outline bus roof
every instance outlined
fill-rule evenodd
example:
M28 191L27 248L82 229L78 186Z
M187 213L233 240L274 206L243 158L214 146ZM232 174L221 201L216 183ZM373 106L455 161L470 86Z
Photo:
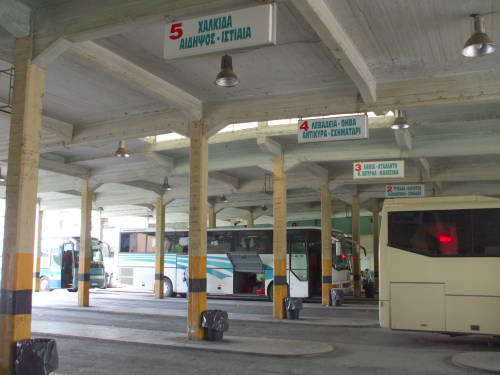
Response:
M429 210L452 209L488 208L500 208L500 198L476 195L469 196L459 196L437 197L407 198L386 199L384 202L384 210L386 211L421 210L424 208Z
M256 230L273 230L273 227L255 227L251 228L241 227L221 227L217 228L208 228L207 231L225 230L232 231L242 231L249 230L247 231ZM321 226L288 226L287 229L296 230L321 230ZM135 229L124 229L120 232L143 232L154 233L156 229L150 228L139 228ZM166 231L173 232L185 232L189 229L166 229ZM332 228L332 231L341 234L346 235L343 231L336 229Z

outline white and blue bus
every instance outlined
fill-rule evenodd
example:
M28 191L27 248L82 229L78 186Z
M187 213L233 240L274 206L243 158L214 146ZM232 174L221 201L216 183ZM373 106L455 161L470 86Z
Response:
M42 246L40 268L40 291L49 291L55 289L66 289L70 291L76 291L78 288L78 266L79 260L80 238L76 236L74 237L62 237L46 239L42 239ZM92 238L92 256L90 270L90 287L97 288L105 288L107 285L106 275L100 241Z
M207 293L217 295L264 295L272 298L273 268L273 228L220 228L207 230ZM306 297L321 296L321 230L317 227L292 227L287 230L288 253L287 260L287 278L291 297ZM154 288L155 234L153 230L129 230L121 232L118 259L119 282L135 289L151 290ZM183 295L187 294L187 285L188 249L189 245L188 230L166 231L165 238L165 252L164 283L166 296ZM333 230L331 240L333 265L332 280L334 287L341 288L348 293L352 291L351 272L352 242L341 232Z

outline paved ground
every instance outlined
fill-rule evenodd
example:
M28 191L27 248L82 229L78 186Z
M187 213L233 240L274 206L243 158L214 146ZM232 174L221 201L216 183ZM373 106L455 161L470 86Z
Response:
M475 336L452 338L441 334L413 332L396 332L374 327L355 327L314 325L307 321L296 324L282 324L254 319L250 321L231 319L228 335L252 338L311 341L325 343L336 347L335 351L317 356L290 358L278 358L256 355L203 351L184 348L175 348L146 344L114 342L83 338L57 338L60 356L60 368L56 374L232 374L244 375L269 374L322 374L326 373L347 374L468 374L485 373L475 370L456 367L452 362L452 357L458 353L470 351L500 351L500 339ZM139 305L153 309L155 305L162 309L179 310L185 307L185 301L180 299L168 299L164 301L155 301L143 294L107 293L92 293L92 304L113 306L128 314L67 309L68 302L77 297L64 291L55 291L35 295L33 313L34 325L41 323L63 322L68 324L97 326L130 329L151 331L151 337L160 332L183 335L186 328L186 318L178 316L149 315L134 313ZM376 320L378 312L374 306L347 306L340 309L324 308L319 305L307 304L303 315L322 320ZM226 309L234 314L264 316L270 314L272 304L264 302L225 301L209 300L209 307ZM56 304L60 307L56 309L46 306Z

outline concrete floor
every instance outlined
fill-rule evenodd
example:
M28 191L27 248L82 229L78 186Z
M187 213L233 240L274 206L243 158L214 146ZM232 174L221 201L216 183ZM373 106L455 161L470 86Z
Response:
M484 372L456 367L451 361L452 355L467 351L500 351L500 340L477 336L452 338L442 334L411 332L396 332L374 327L331 327L312 325L305 321L299 324L277 324L272 322L246 321L232 319L228 335L280 339L317 341L327 343L336 347L334 352L317 356L292 358L277 358L254 355L225 353L166 347L153 345L123 343L77 338L66 338L56 337L60 356L60 367L56 374L235 374L322 374L326 373L349 374L471 374ZM46 306L42 300L61 301L62 306L66 304L69 297L65 290L35 295L33 318L36 323L51 322L63 322L132 328L155 331L185 332L186 322L184 317L71 310ZM117 306L124 311L133 310L138 304L147 305L159 302L158 306L179 307L186 303L180 299L168 299L164 301L152 301L144 294L138 295L121 293L99 293L92 293L92 301ZM377 319L377 310L371 306L347 306L341 309L322 308L318 305L306 305L304 315L336 318L349 316L353 319ZM210 300L209 307L226 309L231 311L266 316L271 309L271 303Z

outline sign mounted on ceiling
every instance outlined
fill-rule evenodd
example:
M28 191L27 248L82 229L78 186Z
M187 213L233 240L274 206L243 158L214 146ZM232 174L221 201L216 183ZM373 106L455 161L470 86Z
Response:
M276 6L271 4L257 6L188 20L174 22L166 24L164 43L164 58L169 59L206 54L231 50L272 44L276 44Z
M328 141L348 140L359 139L364 139L368 138L368 120L366 115L354 115L350 116L303 120L299 120L298 125L298 143L306 143Z
M386 185L385 197L388 198L414 197L425 197L425 185L421 184L407 185L394 185Z
M396 161L386 161L364 162L353 162L353 179L376 178L400 178L404 177L404 160L400 160Z

